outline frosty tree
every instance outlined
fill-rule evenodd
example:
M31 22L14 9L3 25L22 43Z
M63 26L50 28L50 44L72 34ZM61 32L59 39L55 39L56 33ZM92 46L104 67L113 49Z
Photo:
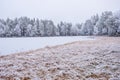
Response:
M77 36L84 35L82 36L89 35L101 35L116 36L120 36L120 11L113 13L110 11L106 11L101 14L103 15L98 16L98 14L97 14L93 16L89 19L84 22L85 23L78 23L74 25L72 23L62 22L62 21L56 25L53 24L55 23L51 20L46 20L34 19L36 18L31 19L26 17L22 17L13 19L14 20L7 18L9 19L5 19L7 20L0 19L0 37L36 37L53 36Z

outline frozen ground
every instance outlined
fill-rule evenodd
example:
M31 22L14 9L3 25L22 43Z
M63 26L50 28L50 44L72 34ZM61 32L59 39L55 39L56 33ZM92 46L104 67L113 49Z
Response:
M75 42L58 46L51 47L47 47L43 49L39 49L34 51L30 51L25 53L14 54L0 57L0 80L120 80L120 37L98 37L100 38L96 38L96 40L82 41Z
M76 36L72 37L39 37L25 38L0 38L0 55L5 55L13 53L21 52L30 50L34 50L39 48L43 48L47 46L53 46L67 43L76 41L87 40L93 40L93 37L89 37L85 36L87 37L79 36L74 37Z

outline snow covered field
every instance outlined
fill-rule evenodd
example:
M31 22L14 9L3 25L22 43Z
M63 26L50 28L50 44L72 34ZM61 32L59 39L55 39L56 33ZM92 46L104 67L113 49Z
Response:
M73 37L36 37L32 38L34 37L28 38L0 38L0 55L5 55L14 53L26 51L31 50L42 48L46 47L47 46L53 46L63 44L72 42L77 41L90 40L94 40L94 39L93 37L83 36L75 36Z
M120 37L95 37L96 40L83 41L79 41L66 44L53 47L47 47L43 49L39 49L34 51L31 51L23 53L10 55L2 56L0 56L0 80L120 80Z

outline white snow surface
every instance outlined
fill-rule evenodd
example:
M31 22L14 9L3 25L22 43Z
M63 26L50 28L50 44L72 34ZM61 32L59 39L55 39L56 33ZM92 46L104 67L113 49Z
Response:
M54 46L63 44L72 42L76 41L91 40L95 40L94 37L82 36L71 36L69 37L31 37L23 38L25 37L19 38L0 38L0 55L5 55L21 52L31 50L33 50L46 47L49 46Z

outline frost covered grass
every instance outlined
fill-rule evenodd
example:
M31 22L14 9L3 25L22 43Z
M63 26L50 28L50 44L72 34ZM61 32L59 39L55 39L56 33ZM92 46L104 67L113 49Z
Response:
M3 56L0 57L0 80L120 80L120 38L118 37L100 37L95 40L83 41L79 41L66 44L58 46L51 47L47 47L42 49L39 49L35 51L26 52L26 53L15 54Z
M76 41L87 40L92 40L95 38L91 37L89 37L85 36L87 37L79 36L74 36L70 37L35 37L21 38L0 38L0 55L5 55L14 53L26 51L31 50L42 48L46 47L47 46L53 46L63 44L72 42Z

